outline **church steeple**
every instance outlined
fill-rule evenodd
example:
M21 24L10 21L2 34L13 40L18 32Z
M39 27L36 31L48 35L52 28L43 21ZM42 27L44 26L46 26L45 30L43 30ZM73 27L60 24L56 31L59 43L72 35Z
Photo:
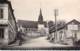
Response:
M41 8L40 7L40 12L39 16L38 21L39 24L43 24L43 17Z

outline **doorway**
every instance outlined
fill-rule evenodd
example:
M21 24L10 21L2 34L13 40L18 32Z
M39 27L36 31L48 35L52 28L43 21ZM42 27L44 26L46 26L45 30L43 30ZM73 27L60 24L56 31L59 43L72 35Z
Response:
M2 28L0 28L0 38L3 39L4 37L4 29Z

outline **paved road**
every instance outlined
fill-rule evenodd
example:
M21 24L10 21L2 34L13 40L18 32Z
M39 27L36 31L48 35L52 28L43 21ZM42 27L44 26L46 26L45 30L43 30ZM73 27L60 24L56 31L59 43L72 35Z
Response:
M66 45L58 44L54 44L49 42L49 40L45 39L48 37L38 37L40 38L33 39L29 41L25 41L27 42L21 46L16 46L19 47L24 47L29 48L33 48L36 47L34 48L46 47L66 47Z

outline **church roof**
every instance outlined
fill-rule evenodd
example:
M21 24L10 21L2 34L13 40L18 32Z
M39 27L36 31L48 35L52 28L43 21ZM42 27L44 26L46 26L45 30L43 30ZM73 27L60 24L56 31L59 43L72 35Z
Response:
M38 28L38 21L34 21L22 20L18 20L17 24L20 25L22 25L22 27L27 28ZM46 28L48 26L46 24L48 23L44 22L43 23L43 24Z
M22 27L29 28L37 28L38 26L37 27L38 23L35 21L30 21L22 20L18 20L18 25L22 25Z

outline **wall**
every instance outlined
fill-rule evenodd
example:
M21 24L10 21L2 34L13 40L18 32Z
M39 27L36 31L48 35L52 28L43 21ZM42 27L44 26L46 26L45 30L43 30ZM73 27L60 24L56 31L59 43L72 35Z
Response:
M31 32L27 32L26 35L29 37L34 38L43 36L41 33L36 31L37 32L32 31Z
M2 26L2 24L4 25L8 25L8 4L0 4L0 9L3 9L3 17L4 18L0 19L0 23ZM8 39L9 41L8 36L8 26L4 26L0 27L1 28L5 29L4 30L4 37L3 42L4 44L8 44Z
M16 20L12 17L14 17L10 8L8 4L4 3L6 4L0 4L0 8L3 9L3 17L4 18L0 19L0 24L9 25L5 27L7 28L3 27L5 28L4 38L4 42L6 43L10 43L8 42L14 41L17 31L16 33L16 21L15 23Z
M16 24L16 19L15 21L14 16L9 6L8 9L8 26L9 38L9 42L15 41L13 40L15 39L17 32L17 30L16 27L17 29Z
M8 24L8 4L0 4L0 8L3 9L3 19L0 19L0 24Z
M8 45L9 39L8 28L9 27L4 27L4 38L3 43L7 45Z

